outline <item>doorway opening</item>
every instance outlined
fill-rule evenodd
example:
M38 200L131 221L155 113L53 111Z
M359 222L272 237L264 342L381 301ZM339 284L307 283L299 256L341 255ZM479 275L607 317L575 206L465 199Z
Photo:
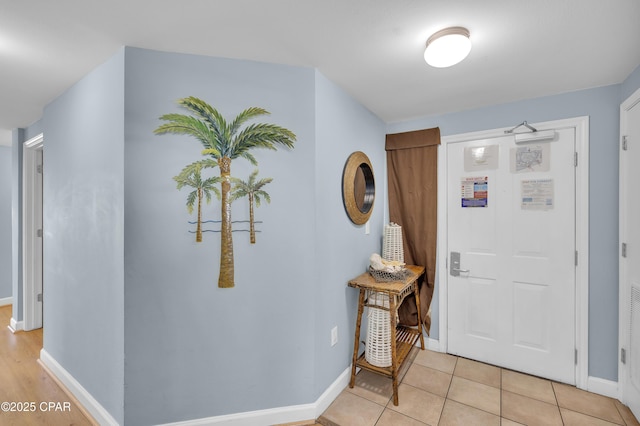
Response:
M23 225L22 230L23 254L23 330L28 331L43 327L43 152L44 136L40 134L24 143L23 160L23 203L22 207Z

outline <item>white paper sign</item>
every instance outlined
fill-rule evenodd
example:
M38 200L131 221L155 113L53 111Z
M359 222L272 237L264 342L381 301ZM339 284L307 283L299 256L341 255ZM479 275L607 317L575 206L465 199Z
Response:
M498 168L499 145L486 145L488 146L469 147L465 147L464 152L464 169L466 172L470 172L486 170L493 170Z
M488 203L488 177L469 177L461 179L461 207L465 208L472 207L487 207Z
M519 146L510 150L510 169L511 173L542 172L549 171L550 163L550 146L547 142L547 144Z
M524 210L534 210L543 211L553 209L554 203L554 188L553 179L531 179L529 180L522 180L521 185L521 208Z

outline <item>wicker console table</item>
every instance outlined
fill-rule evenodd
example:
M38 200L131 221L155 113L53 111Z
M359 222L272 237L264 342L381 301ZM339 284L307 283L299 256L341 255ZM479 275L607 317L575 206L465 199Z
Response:
M355 384L356 368L357 367L390 377L393 382L393 399L394 405L398 406L398 372L408 354L419 338L421 345L421 349L425 349L420 308L420 300L417 279L424 273L425 267L408 265L409 275L403 281L383 282L378 282L367 272L362 274L348 282L348 286L359 289L359 298L351 375L349 387L353 388ZM363 310L365 306L370 306L380 309L387 309L376 304L371 306L368 301L368 296L373 292L379 292L386 293L389 297L389 301L391 341L391 367L378 367L367 362L364 353L358 358L359 340ZM415 294L418 318L418 328L413 328L396 324L396 309L401 304L405 297L413 293Z

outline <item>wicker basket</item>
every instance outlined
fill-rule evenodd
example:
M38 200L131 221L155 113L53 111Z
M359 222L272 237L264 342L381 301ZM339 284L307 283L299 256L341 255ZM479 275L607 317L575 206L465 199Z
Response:
M384 282L401 281L405 279L409 275L409 271L405 268L399 271L395 272L390 272L378 270L372 269L374 268L369 267L369 272L372 276L376 282Z
M370 292L368 299L369 304L383 307L387 310L373 307L368 307L368 319L367 338L365 346L365 359L370 364L379 367L388 367L392 365L391 348L391 334L390 325L389 298L388 294L379 292Z

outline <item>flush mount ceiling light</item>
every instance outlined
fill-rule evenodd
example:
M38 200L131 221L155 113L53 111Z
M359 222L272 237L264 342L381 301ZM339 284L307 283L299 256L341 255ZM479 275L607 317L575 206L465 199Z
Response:
M439 31L433 34L426 42L426 49L424 55L425 60L430 66L441 68L448 67L456 64L463 60L469 53L471 48L470 33L466 28L460 27L450 27Z

